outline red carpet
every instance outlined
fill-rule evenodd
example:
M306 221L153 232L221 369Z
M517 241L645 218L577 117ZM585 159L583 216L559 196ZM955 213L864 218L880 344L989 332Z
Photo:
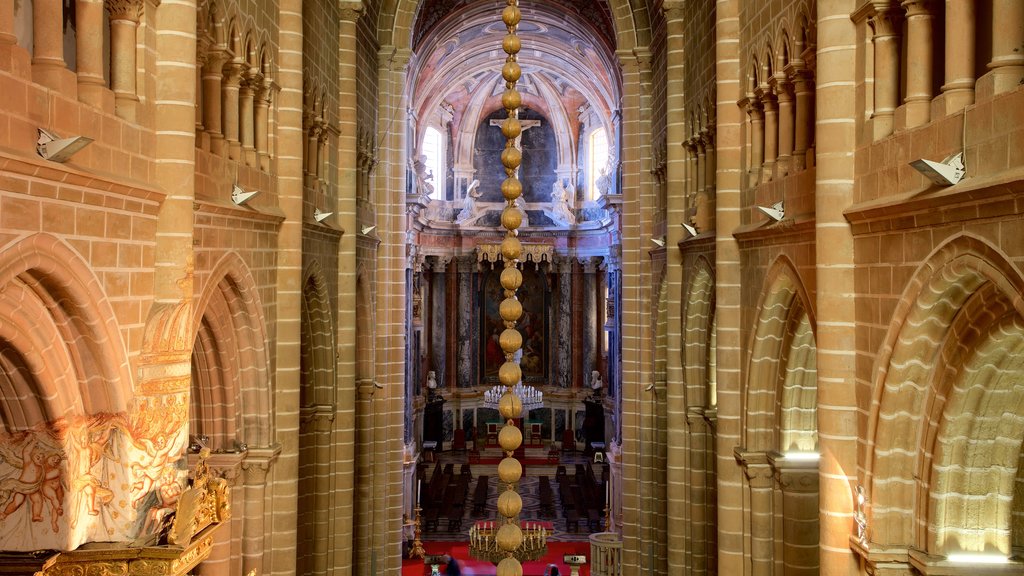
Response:
M548 564L553 563L557 565L561 576L570 576L570 568L562 563L563 554L583 554L589 558L591 545L587 542L553 542L548 544L548 554L540 560L523 564L524 576L542 576ZM468 542L424 542L424 546L428 554L449 554L458 559L462 568L462 574L466 576L493 576L496 570L494 564L478 561L469 557ZM405 559L403 563L402 576L428 576L430 572L430 567L423 564L421 559L411 560ZM589 566L582 566L579 571L581 576L590 576ZM441 567L442 575L445 569Z

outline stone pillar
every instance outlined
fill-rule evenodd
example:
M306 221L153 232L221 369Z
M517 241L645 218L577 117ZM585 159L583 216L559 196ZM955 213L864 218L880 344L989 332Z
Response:
M976 0L946 0L945 27L945 83L941 88L945 101L945 112L949 114L960 110L974 102L976 53L975 46L976 22Z
M573 264L571 259L563 258L557 258L554 263L553 268L557 278L558 294L558 305L557 309L555 359L554 365L556 370L554 380L555 385L561 388L571 388L574 384L572 380L573 374L572 360L573 354L573 331L572 327L574 314L572 302L573 296ZM575 414L566 419L572 421Z
M33 5L32 23L33 27L33 42L32 73L33 81L55 90L61 90L61 77L66 67L63 57L63 0L34 0Z
M111 87L114 93L116 115L133 123L136 119L136 109L139 100L136 89L136 54L137 32L142 9L141 0L106 0L110 21Z
M992 50L993 56L988 65L993 77L995 95L1018 87L1024 79L1024 3L1020 0L992 0Z
M207 55L202 74L203 84L203 123L207 137L204 142L209 141L209 151L218 154L223 154L222 107L222 93L223 65L227 58L227 54L223 50L213 49Z
M696 151L695 140L691 137L684 141L682 145L685 151L685 179L683 183L683 188L685 200L685 213L688 217L683 219L690 223L689 218L695 205L696 187L697 172L696 167Z
M783 560L783 572L785 576L816 576L819 572L818 535L819 531L818 482L818 467L816 461L789 461L780 454L770 454L770 462L782 494Z
M76 67L79 101L97 107L101 107L106 85L103 69L103 35L95 33L76 33ZM75 10L76 18L76 29L80 31L100 31L103 26L104 0L76 0Z
M705 144L698 135L694 139L694 147L696 161L694 167L695 175L695 179L694 199L704 191L706 184L706 154L707 152Z
M265 520L268 516L265 505L268 473L281 451L280 445L275 447L249 448L241 465L244 475L244 512L242 554L242 568L245 575L254 570L258 575L266 572L264 565L265 553L264 538L267 531Z
M777 172L780 177L785 176L792 172L794 144L794 127L795 120L793 103L792 85L785 73L779 73L772 79L773 90L777 97L778 105L778 153Z
M242 149L242 157L247 166L257 166L254 127L254 100L256 90L261 88L263 84L263 75L255 68L249 70L240 86L239 98L240 102L239 112L240 132L240 138Z
M691 406L686 409L687 440L686 483L688 490L686 501L677 503L671 501L670 506L688 504L686 512L688 556L689 575L694 576L702 576L708 573L709 552L714 553L709 546L707 530L708 525L715 525L715 517L708 515L708 492L709 476L706 462L709 449L713 450L707 422L704 417L703 407Z
M338 429L334 434L332 457L334 469L332 563L335 573L352 574L353 539L355 475L355 429L354 424L356 401L355 372L357 352L356 314L356 275L352 272L357 269L356 248L357 234L345 233L339 241L337 270L338 294L335 320L336 324L337 383L335 392L338 404ZM357 230L356 202L358 176L357 65L356 33L357 22L363 12L361 2L339 2L338 38L338 72L337 109L339 130L336 174L338 180L335 220L344 231ZM261 169L270 170L270 159L267 135L269 128L268 112L274 92L272 78L266 77L256 104L256 143Z
M891 134L894 129L894 115L898 102L900 90L900 48L899 15L895 7L886 0L874 0L872 4L872 9L868 22L873 32L874 56L874 106L873 123L874 139L879 140Z
M259 168L265 171L269 170L269 148L268 143L269 121L269 111L273 90L271 81L265 78L256 90L254 118L255 150Z
M737 448L735 452L736 461L742 468L747 480L748 496L749 548L750 576L771 576L773 572L774 557L773 474L766 452L750 452Z
M478 384L477 372L474 368L473 360L476 356L478 339L474 337L474 303L473 280L480 267L473 255L458 258L457 263L458 270L457 365L454 369L458 387L471 387ZM491 337L481 333L480 337Z
M902 5L907 11L907 61L911 63L906 71L905 124L908 128L926 124L930 119L930 112L932 96L933 68L932 63L933 45L932 22L934 18L932 0L903 0Z
M329 533L332 484L331 469L331 439L335 417L335 407L331 405L316 405L302 408L305 427L312 433L314 457L314 478L312 548L312 560L311 565L313 574L328 574L328 556L330 549Z
M820 574L858 574L858 565L850 546L853 512L853 488L858 472L858 423L855 415L858 409L856 369L856 358L851 354L856 338L855 293L848 288L854 284L854 244L852 231L843 211L852 206L854 195L855 165L851 162L857 141L855 120L862 112L850 87L856 84L858 72L849 64L855 61L858 45L858 29L849 16L857 7L859 0L844 0L819 4L818 21L817 83L818 87L816 148L818 152L814 200L815 218L816 306L817 314L816 337L817 357L820 509L828 512L820 515Z
M237 480L241 474L241 462L246 454L238 452L231 453L214 453L206 460L212 476L224 479L227 483L231 492L232 518L217 530L210 555L195 570L197 576L216 576L241 572L241 565L238 557L232 554L232 547L235 540L241 536L237 529L241 526L241 519L237 516L242 508L240 500L244 499L244 492L238 489ZM189 470L194 470L198 455L189 454Z
M769 182L773 177L778 154L778 104L777 99L770 87L764 86L760 94L760 98L764 113L764 162L761 173L761 182Z
M792 74L795 97L795 118L793 162L794 170L803 170L807 165L807 155L814 129L814 87L809 71L801 67L794 67Z
M740 224L741 204L740 200L743 183L742 134L741 130L743 109L734 104L742 98L740 43L730 40L739 36L740 0L718 0L715 12L716 37L720 39L715 45L716 77L716 165L721 169L716 171L715 280L717 361L716 374L718 405L715 445L718 497L722 502L735 503L742 501L742 474L733 457L733 449L741 443L741 424L740 408L742 404L740 374L734 369L742 363L741 332L741 273L739 247L733 232ZM743 521L741 511L734 505L720 507L717 518L718 538L717 574L743 574L745 565L740 535Z
M230 159L239 160L241 155L241 144L239 138L239 104L240 86L243 72L247 69L246 64L239 60L234 60L224 65L223 74L222 96L223 100L222 121L223 130L227 151L227 155Z

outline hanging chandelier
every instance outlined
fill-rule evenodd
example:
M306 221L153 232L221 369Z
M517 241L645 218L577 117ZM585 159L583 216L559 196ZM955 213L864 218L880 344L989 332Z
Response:
M510 391L521 399L523 413L528 413L533 410L543 407L543 392L538 390L532 386L525 385L519 382ZM501 398L510 390L507 386L499 384L484 392L483 399L483 406L490 408L498 408Z
M522 348L523 337L515 327L524 310L515 292L522 284L523 276L518 266L524 248L518 238L518 230L525 215L516 204L522 193L522 184L517 177L523 154L515 142L522 132L519 114L522 97L515 87L522 73L516 57L522 45L516 31L522 15L517 0L507 0L501 16L508 32L502 42L503 51L508 55L502 68L502 76L507 84L501 101L508 115L501 128L507 143L500 156L507 176L500 187L506 204L501 216L501 226L507 231L500 247L504 266L500 279L505 298L498 308L506 329L498 337L506 361L500 366L498 376L503 389L497 400L498 412L507 421L498 434L498 443L507 456L498 464L498 477L505 487L498 498L497 507L501 519L495 522L475 525L470 530L470 554L475 558L497 564L496 576L523 576L522 561L538 559L546 553L547 530L534 524L524 524L518 519L524 502L516 490L523 473L522 465L513 455L522 444L523 435L514 420L522 415L524 400L516 394L517 385L521 387L522 372L516 354Z

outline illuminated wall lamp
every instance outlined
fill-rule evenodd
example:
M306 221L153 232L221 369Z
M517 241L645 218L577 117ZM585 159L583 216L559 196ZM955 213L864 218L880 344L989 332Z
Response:
M234 183L231 198L233 203L237 205L242 205L252 198L259 194L259 190L251 191L246 191L238 185Z
M333 212L322 212L319 208L315 208L313 214L314 218L318 223L322 222L333 214Z
M38 127L37 152L41 158L52 161L62 163L68 160L68 159L93 141L90 137L78 136L67 138L61 138L55 134Z
M684 223L681 223L681 225L684 229L690 236L690 237L694 237L698 235L698 232L695 226Z
M768 216L773 220L777 222L783 220L785 214L784 201L780 201L769 207L756 206L759 210Z
M796 451L783 453L783 457L787 460L794 461L816 461L820 460L820 454L816 452Z
M928 178L935 184L939 186L945 186L954 185L960 182L965 176L965 166L963 162L963 153L958 153L944 159L941 163L923 159L916 160L909 163L913 168Z

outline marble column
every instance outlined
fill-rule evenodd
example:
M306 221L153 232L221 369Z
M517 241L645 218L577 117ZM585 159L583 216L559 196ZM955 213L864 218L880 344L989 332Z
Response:
M773 179L778 155L778 148L779 138L778 131L779 127L778 120L778 104L776 96L770 87L765 84L759 95L764 113L764 161L762 169L760 182L764 183Z
M975 63L976 59L975 38L976 16L976 0L946 0L945 23L945 83L941 88L945 101L945 110L947 114L959 111L974 102L975 86Z
M76 70L78 86L78 98L81 102L98 107L102 105L103 96L107 86L103 69L103 34L80 33L76 35ZM104 0L75 0L76 30L101 30L103 26Z
M234 160L240 160L241 146L239 139L239 98L240 86L243 72L247 69L247 65L239 60L234 60L224 65L223 72L223 82L221 90L223 100L222 119L223 134L226 145L227 157Z
M115 111L118 116L131 122L136 121L136 110L139 100L136 88L136 54L137 32L142 10L142 0L106 0L110 23L111 85L115 99Z
M597 278L598 268L603 260L599 257L584 259L583 264L583 307L581 316L583 320L582 343L582 372L579 383L585 385L590 383L590 377L592 372L599 369L597 359L598 342L597 342L599 326L597 322L598 315L597 308L599 283Z
M992 50L993 56L988 66L993 76L994 93L997 94L1018 88L1024 80L1024 3L1020 0L992 0Z
M244 475L244 512L242 554L242 568L245 575L255 570L257 575L265 572L264 565L265 551L264 540L266 532L266 499L267 477L281 450L280 446L249 448L241 465Z
M55 90L61 90L61 77L66 68L63 56L63 0L34 0L32 17L33 37L32 77L33 81Z
M906 9L907 27L907 60L910 64L906 71L905 124L908 128L926 124L930 119L930 112L932 96L933 70L932 60L933 50L933 39L932 26L934 17L932 0L902 0L902 6Z
M203 143L209 142L209 151L218 154L223 154L222 103L222 92L223 66L228 56L223 50L214 49L207 53L207 58L203 67L203 123L207 137L203 139Z
M572 301L573 291L573 263L571 259L565 258L559 258L555 260L553 268L557 276L558 294L558 301L556 327L555 360L554 365L555 369L554 380L555 385L561 388L569 388L573 386L572 377L573 333L572 329L573 317ZM570 415L567 421L572 421L575 415Z
M894 116L900 92L900 48L899 15L895 7L886 0L877 0L872 3L872 9L868 22L873 32L874 56L874 104L873 125L874 139L879 140L891 134L894 129Z
M479 269L475 256L471 255L457 258L458 276L458 289L457 364L455 368L456 385L461 388L476 386L479 380L474 361L478 354L478 329L474 329L476 319L474 301L473 281Z
M770 454L769 459L775 475L775 479L782 493L783 563L785 576L813 576L819 573L818 535L819 531L819 520L818 492L819 482L817 461L789 461L780 454Z
M794 148L794 126L795 120L793 103L792 85L785 73L779 73L772 79L773 90L776 95L778 104L778 150L777 173L780 177L788 175L792 171L792 159Z
M448 382L447 357L447 349L448 333L447 329L448 317L451 313L447 299L450 257L435 256L430 258L431 266L429 289L429 308L425 311L429 316L429 349L428 370L435 371L437 380L441 386Z
M769 576L773 575L774 553L774 540L773 493L774 481L773 472L765 452L751 452L736 448L735 455L737 462L742 468L747 481L748 495L749 548L750 576Z

